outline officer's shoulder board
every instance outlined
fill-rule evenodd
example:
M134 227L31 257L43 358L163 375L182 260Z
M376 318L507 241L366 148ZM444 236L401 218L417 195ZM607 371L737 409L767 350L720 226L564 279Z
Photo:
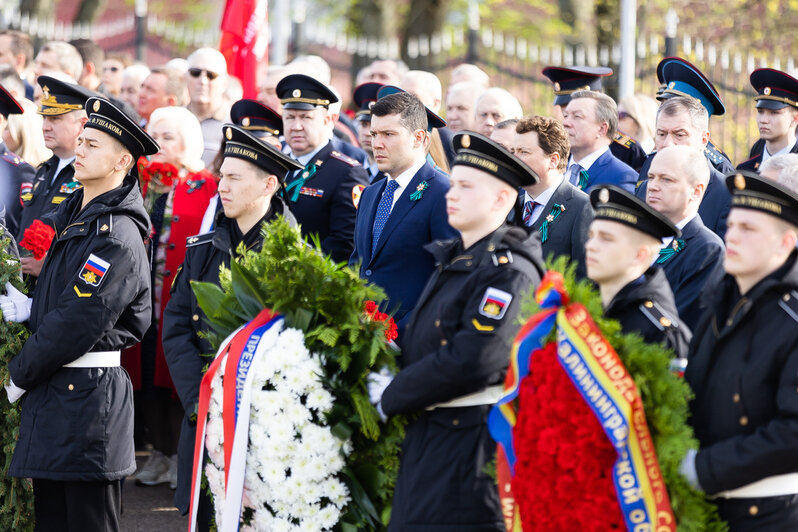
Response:
M21 158L14 153L7 150L2 153L2 159L11 165L18 166L24 162Z
M658 303L650 300L645 300L639 307L642 314L652 322L658 330L663 331L672 327L678 327L678 323L667 313L662 308Z
M798 291L792 290L784 294L783 294L779 302L779 305L783 311L795 321L798 322Z
M348 156L347 155L335 150L330 152L330 157L334 158L354 167L357 166L361 166L360 162L355 159Z
M721 163L724 159L722 153L715 147L708 144L704 149L706 155L713 164L717 164Z
M186 243L186 247L188 248L212 242L215 231L210 231L210 232L198 235L192 236L187 238Z
M619 132L617 132L613 140L617 143L627 148L631 148L637 142L630 137Z

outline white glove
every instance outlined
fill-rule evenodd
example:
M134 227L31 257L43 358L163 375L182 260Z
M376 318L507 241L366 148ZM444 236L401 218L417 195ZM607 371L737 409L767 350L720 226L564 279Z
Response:
M379 373L373 372L368 375L367 380L367 386L370 402L374 405L378 405L385 390L392 381L394 377L385 367Z
M27 391L18 387L14 384L12 379L9 379L9 384L5 386L5 388L8 398L9 402L13 404L15 402Z
M13 286L10 282L6 282L5 287L7 296L0 295L0 311L2 311L3 317L7 322L22 322L29 319L31 312L32 299L28 297Z
M680 472L685 478L691 486L699 490L702 489L698 480L695 462L697 451L693 449L689 449L686 454L680 466Z

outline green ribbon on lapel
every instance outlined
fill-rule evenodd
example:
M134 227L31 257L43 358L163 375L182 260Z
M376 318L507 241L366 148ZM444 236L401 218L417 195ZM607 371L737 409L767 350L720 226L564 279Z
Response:
M300 174L289 184L285 186L286 195L290 195L290 201L293 202L297 201L301 189L305 182L313 176L316 172L318 167L315 163L309 163Z
M414 192L410 195L409 199L412 201L416 201L420 200L423 196L424 191L429 187L427 180L420 182L419 184Z
M681 239L675 239L671 245L662 248L659 252L659 256L655 262L657 264L661 264L665 262L685 248L685 241Z
M581 170L579 174L579 179L577 185L577 186L580 190L584 190L587 184L589 177L589 173L585 170Z
M554 204L550 212L546 217L540 227L541 239L541 243L545 243L548 239L549 225L555 221L559 217L561 213L565 211L565 206L560 204Z

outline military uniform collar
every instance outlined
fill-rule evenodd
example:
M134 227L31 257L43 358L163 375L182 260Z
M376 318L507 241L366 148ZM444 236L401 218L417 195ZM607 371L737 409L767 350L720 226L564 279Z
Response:
M304 166L306 166L326 147L331 143L327 140L310 153L303 155L298 156L293 154L293 151L290 152L290 156L294 158L298 162Z

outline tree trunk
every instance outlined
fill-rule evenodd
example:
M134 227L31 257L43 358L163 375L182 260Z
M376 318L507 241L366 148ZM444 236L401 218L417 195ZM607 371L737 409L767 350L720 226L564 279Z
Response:
M450 4L450 0L411 0L408 14L402 32L401 43L403 60L413 69L432 70L440 66L437 62L437 57L433 57L432 54L411 58L407 56L407 43L410 38L419 36L428 37L442 30L446 14Z
M104 6L104 0L82 0L72 23L89 23L93 22Z

